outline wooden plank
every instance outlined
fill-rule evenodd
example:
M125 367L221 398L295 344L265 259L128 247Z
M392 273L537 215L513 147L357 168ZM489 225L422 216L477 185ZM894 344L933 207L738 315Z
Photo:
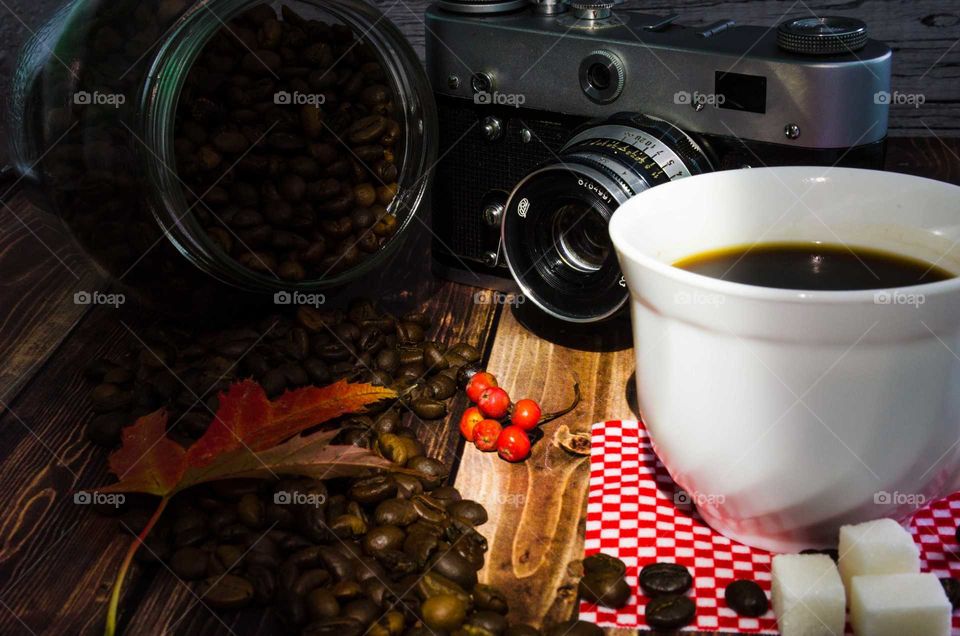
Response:
M15 398L17 392L55 349L91 307L74 303L74 292L104 290L105 284L90 262L68 238L55 218L31 205L23 194L16 194L8 202L0 204L0 281L0 359L4 360L0 372L0 409Z
M125 332L104 307L98 307L57 352L56 362L48 365L0 418L0 503L5 512L0 522L0 634L45 633L78 634L101 630L102 612L112 577L129 541L117 531L116 521L93 514L86 506L74 505L72 491L107 483L105 454L91 447L84 436L82 423L90 417L88 402L89 385L78 372L91 357L118 353Z
M465 498L477 500L487 508L490 519L481 529L491 546L481 580L505 589L509 598L519 600L511 605L511 620L539 625L564 620L570 616L576 595L575 582L567 571L568 562L581 559L589 468L588 457L572 455L550 443L559 426L568 426L572 432L589 432L591 424L600 420L635 417L627 400L627 381L634 367L633 354L629 344L629 322L622 319L592 333L549 334L542 340L522 326L512 312L504 312L498 325L496 337L487 367L514 399L528 397L538 400L546 411L557 410L571 399L574 376L580 379L582 398L580 406L573 412L544 427L545 437L535 445L531 458L521 465L506 464L494 454L482 453L469 446L464 450L456 485Z

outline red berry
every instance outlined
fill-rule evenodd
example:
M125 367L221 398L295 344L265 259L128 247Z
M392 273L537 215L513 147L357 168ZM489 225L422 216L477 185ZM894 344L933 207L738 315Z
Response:
M509 396L505 390L499 387L491 387L484 390L481 394L477 404L480 410L486 417L494 419L500 419L506 416L510 407L510 400Z
M483 391L489 388L498 386L496 378L491 374L487 372L479 372L474 375L467 384L466 388L466 392L470 400L474 403L478 402Z
M511 462L517 462L522 461L529 456L531 448L531 442L525 430L518 426L508 426L502 430L497 440L496 445L499 456L505 460Z
M484 419L484 417L477 407L469 407L464 411L459 424L460 430L464 438L468 441L473 442L474 440L475 428L478 423Z
M496 420L488 419L484 419L476 424L474 431L474 443L479 450L486 452L496 450L497 442L502 430L502 426Z
M537 402L531 399L520 399L514 406L511 418L511 423L527 431L534 429L539 423L541 415L541 409Z

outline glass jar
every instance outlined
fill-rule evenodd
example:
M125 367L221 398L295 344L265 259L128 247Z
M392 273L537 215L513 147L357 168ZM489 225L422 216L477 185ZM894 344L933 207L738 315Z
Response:
M304 295L342 285L378 267L401 242L416 214L424 207L430 170L436 155L436 116L432 93L417 56L399 30L377 10L361 0L293 0L272 5L246 0L74 0L63 7L23 50L16 75L10 116L15 164L41 206L60 217L86 252L114 279L149 299L168 305L208 305L212 299ZM370 159L371 150L353 142L377 133L382 119L393 134L374 137L373 156L379 148L395 167ZM231 156L217 134L225 129L246 135ZM314 258L311 275L298 276L297 258ZM291 85L318 90L291 97ZM374 123L354 134L358 121L366 117ZM367 248L366 258L357 259L357 243ZM308 108L318 108L307 129ZM207 187L199 192L192 174ZM274 224L263 215L284 217ZM307 52L303 38L317 46ZM188 108L180 97L192 94ZM341 198L328 199L334 189Z

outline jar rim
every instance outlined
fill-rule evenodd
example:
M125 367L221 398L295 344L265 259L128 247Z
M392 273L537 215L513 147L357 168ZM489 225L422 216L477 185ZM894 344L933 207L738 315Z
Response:
M146 73L140 107L140 129L143 133L143 159L151 189L148 198L154 218L177 251L202 270L224 283L249 291L270 293L282 291L310 292L342 285L377 268L401 245L413 220L425 205L438 150L436 107L426 74L415 52L399 29L380 11L363 0L293 0L298 4L313 6L347 25L373 47L387 75L402 116L403 153L396 196L387 208L398 220L397 231L382 248L368 256L355 266L330 276L297 282L289 281L249 269L221 250L202 228L191 211L186 195L188 187L177 174L173 148L176 113L187 74L207 43L233 18L263 0L216 0L210 3L200 3L185 12L170 29Z

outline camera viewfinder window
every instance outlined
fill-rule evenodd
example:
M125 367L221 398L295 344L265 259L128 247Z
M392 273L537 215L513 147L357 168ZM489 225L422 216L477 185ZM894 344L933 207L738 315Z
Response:
M766 77L715 71L715 88L714 92L718 97L717 104L718 108L756 113L766 113Z

